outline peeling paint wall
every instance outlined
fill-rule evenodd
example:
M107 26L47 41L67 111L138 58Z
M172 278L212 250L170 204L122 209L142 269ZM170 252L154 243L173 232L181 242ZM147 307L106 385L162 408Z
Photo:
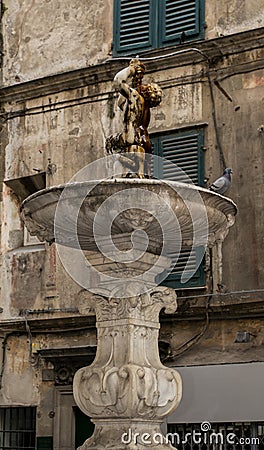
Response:
M88 89L76 90L62 93L51 96L29 101L24 104L14 105L13 111L36 108L36 115L22 117L9 121L9 143L7 147L6 168L6 178L10 179L33 174L38 170L46 171L49 161L56 166L54 176L48 175L47 184L61 183L69 180L81 168L96 158L104 155L104 133L108 133L101 124L102 106L106 102L94 102L87 104L79 105L80 101L89 95ZM65 109L55 110L58 104L65 101ZM50 105L48 112L42 113L42 105ZM102 90L109 89L108 86L102 86ZM74 106L70 107L72 102Z
M263 69L252 73L234 75L221 82L222 87L227 91L233 100L231 103L214 85L215 104L219 136L228 167L233 167L232 186L227 195L238 205L238 213L235 226L231 228L228 236L223 245L223 281L230 290L237 290L262 288L264 284L263 253L264 246L262 229L263 225L263 185L264 181L263 172L264 162L263 158L264 136L261 130L264 92L263 80L264 74ZM221 171L219 151L215 148L213 123L208 129L208 149L206 153L207 162L206 174L211 183ZM208 110L211 104L208 102Z
M3 17L5 61L3 71L3 80L5 85L26 81L56 73L72 70L98 63L99 61L108 57L111 51L112 33L112 8L113 2L109 0L87 1L72 0L68 2L61 0L51 0L39 1L17 0L15 1L6 1L7 9ZM106 22L106 17L110 22Z
M30 359L29 347L26 336L18 336L8 340L6 348L5 369L2 381L2 387L0 401L2 404L11 405L37 405L39 398L40 373L33 368L29 363Z
M253 361L263 361L264 327L264 323L262 319L253 319L242 318L230 320L211 320L208 328L197 344L192 346L188 350L177 356L171 361L167 363L171 365L185 366L212 364L216 364L245 363ZM182 321L178 327L180 326L181 334L176 327L173 331L170 326L162 325L161 338L169 341L171 345L172 353L177 355L178 349L196 335L199 331L203 329L205 321ZM244 331L246 330L251 334L249 343L240 343L236 342L236 335L238 331Z
M9 335L5 344L4 372L1 380L0 403L1 406L38 406L37 415L38 422L37 427L39 435L47 435L52 434L53 426L53 415L49 413L54 410L54 397L55 393L54 378L49 381L45 378L44 373L47 369L54 374L54 367L52 363L38 357L36 349L41 350L47 348L66 348L75 347L87 345L96 345L96 339L95 332L75 330L71 334L59 335L55 334L52 336L47 333L30 336L22 333L14 333ZM1 360L1 364L3 355L0 354Z
M216 37L226 36L231 34L245 31L249 29L259 28L264 25L264 4L263 0L224 0L222 1L206 2L206 26L207 24L206 34L209 39Z

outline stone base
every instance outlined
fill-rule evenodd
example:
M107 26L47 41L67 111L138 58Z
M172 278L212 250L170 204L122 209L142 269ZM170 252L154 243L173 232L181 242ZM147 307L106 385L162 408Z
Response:
M140 420L120 419L116 420L111 419L107 420L98 420L94 421L95 425L95 430L93 436L87 440L85 442L78 450L140 450L149 449L162 450L175 449L163 434L160 429L161 423L157 422Z
M180 401L182 393L182 387L181 378L177 371L165 366L160 362L158 349L159 315L160 311L163 307L166 313L174 313L177 308L176 294L174 290L169 288L160 286L148 292L130 297L137 288L135 284L131 288L130 294L127 289L125 298L117 291L115 297L105 297L101 295L90 295L86 303L95 309L97 321L97 332L98 342L96 358L90 366L79 369L74 376L73 391L76 404L87 416L91 417L96 426L94 435L81 446L78 450L101 450L105 449L120 450L135 450L154 449L159 450L174 449L162 434L160 427L162 420L176 409Z

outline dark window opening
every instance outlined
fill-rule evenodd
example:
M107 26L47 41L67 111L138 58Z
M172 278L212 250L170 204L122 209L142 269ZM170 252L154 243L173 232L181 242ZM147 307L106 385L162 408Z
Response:
M30 450L35 450L36 430L36 407L11 407L9 408L0 408L0 450L21 450L25 449Z

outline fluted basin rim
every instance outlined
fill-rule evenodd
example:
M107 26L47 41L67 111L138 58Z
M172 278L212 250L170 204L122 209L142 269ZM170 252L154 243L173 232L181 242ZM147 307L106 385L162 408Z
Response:
M100 184L109 185L123 184L129 187L142 187L150 185L159 185L161 186L165 184L175 189L178 187L182 190L199 192L203 199L212 198L218 199L218 206L225 215L230 214L234 216L237 214L237 205L229 198L205 188L187 183L168 180L147 179L131 178L111 178L113 179L94 180L66 183L53 186L40 190L26 198L21 205L21 211L33 200L47 193L57 192L62 192L66 188L83 187L91 185L96 185Z

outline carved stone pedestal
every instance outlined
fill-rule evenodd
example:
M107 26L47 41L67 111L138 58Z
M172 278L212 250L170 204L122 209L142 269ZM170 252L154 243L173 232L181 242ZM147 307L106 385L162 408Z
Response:
M181 399L181 377L176 371L161 364L158 349L159 317L160 309L165 308L165 313L174 313L177 307L175 290L164 287L157 287L151 291L134 297L119 297L115 291L115 297L107 297L87 293L87 300L95 310L97 319L98 343L96 358L91 366L80 369L75 375L73 388L76 403L85 414L91 417L96 426L94 435L83 444L78 450L95 449L134 449L155 448L159 450L173 448L161 433L160 425L164 417L176 409Z
M105 420L94 420L95 426L95 430L93 436L84 443L78 450L94 449L99 450L107 449L116 450L142 450L148 448L148 449L163 450L173 449L173 448L168 439L162 434L160 427L161 421L156 421L132 420L112 419Z

